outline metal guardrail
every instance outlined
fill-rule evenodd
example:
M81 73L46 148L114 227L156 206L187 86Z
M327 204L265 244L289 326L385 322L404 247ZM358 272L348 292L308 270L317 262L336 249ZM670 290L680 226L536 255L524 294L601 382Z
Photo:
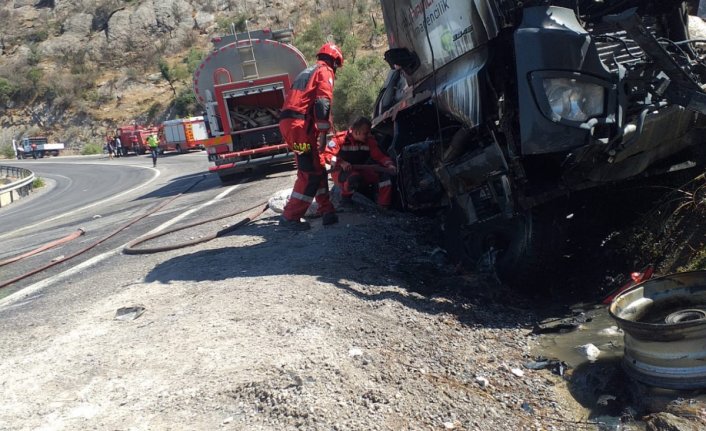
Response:
M32 189L32 185L36 175L31 171L27 169L0 165L0 178L8 178L13 179L9 184L0 185L0 207L8 204L14 202L15 199L27 196Z

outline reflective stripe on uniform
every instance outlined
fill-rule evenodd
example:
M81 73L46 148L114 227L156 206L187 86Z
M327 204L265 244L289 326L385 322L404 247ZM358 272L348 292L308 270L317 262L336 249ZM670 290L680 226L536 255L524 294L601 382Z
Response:
M316 195L328 194L327 193L329 192L328 188L321 188L317 190Z
M290 198L292 198L311 203L314 199L315 198L311 196L307 196L297 192L292 191L291 195L290 193Z
M378 183L378 187L380 188L388 186L391 186L391 180L387 180Z
M342 145L341 147L341 151L368 151L370 150L369 146L365 145Z

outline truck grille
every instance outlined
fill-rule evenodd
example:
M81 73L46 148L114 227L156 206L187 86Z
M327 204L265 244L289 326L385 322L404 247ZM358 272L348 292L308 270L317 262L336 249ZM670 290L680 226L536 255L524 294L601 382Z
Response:
M640 47L632 40L628 37L625 31L618 28L615 24L609 23L597 23L587 26L588 33L593 37L598 50L599 56L603 64L612 72L618 71L618 65L633 63L642 60L644 53ZM661 37L658 33L656 20L652 17L643 18L643 22L649 31L657 37Z

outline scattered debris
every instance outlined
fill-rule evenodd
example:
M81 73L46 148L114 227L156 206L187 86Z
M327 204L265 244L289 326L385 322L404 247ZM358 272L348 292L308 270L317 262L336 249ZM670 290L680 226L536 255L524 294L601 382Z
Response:
M117 310L114 318L117 320L127 321L136 319L144 313L146 309L142 306L134 306L130 307L122 307Z
M482 388L485 388L489 386L489 381L487 378L478 376L480 377L476 377L475 380Z
M352 348L348 351L349 357L355 357L362 356L363 354L362 350L359 348L354 348L356 347Z
M581 346L577 346L577 350L590 361L592 362L596 361L599 356L601 352L595 345L589 343Z
M518 368L511 368L510 371L513 374L518 377L523 377L525 372Z
M616 326L610 326L612 327L605 328L599 331L598 333L599 335L610 336L614 336L618 337L619 336L623 336L623 331L621 330Z
M550 359L539 357L533 361L529 361L523 364L525 368L533 370L539 370L548 369L554 374L561 376L563 376L568 366L565 362L555 359Z

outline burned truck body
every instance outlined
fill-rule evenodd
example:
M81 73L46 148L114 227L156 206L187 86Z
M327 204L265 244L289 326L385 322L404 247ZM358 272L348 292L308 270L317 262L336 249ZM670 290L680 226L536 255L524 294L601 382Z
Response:
M410 210L446 209L445 229L459 248L453 252L468 264L492 266L507 283L522 283L556 248L551 237L558 229L550 217L544 217L552 203L570 193L675 170L702 166L706 104L702 85L706 80L706 71L698 52L698 41L690 41L686 4L671 0L575 0L553 1L453 0L381 0L390 49L384 54L391 70L375 105L373 132L399 164L398 188L402 206Z

